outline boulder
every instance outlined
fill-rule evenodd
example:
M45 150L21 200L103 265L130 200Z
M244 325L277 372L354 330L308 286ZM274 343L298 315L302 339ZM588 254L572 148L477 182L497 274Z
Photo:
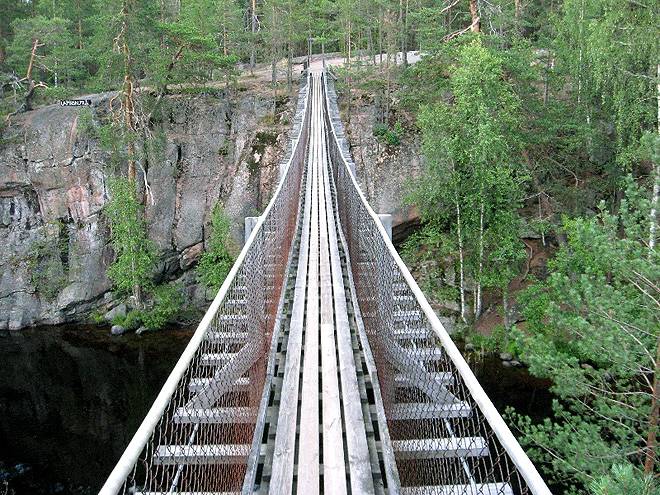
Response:
M124 334L126 332L126 328L120 325L113 325L111 329L111 334L117 336Z
M127 305L122 303L116 306L107 312L104 317L107 322L111 322L117 317L126 317L128 310Z

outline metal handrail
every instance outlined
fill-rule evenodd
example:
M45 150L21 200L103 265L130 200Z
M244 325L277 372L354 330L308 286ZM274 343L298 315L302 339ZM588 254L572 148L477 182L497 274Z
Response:
M182 387L183 380L220 309L236 282L239 271L256 244L259 236L263 234L264 227L291 174L301 175L304 162L304 151L307 141L307 132L309 117L309 75L305 84L300 90L297 115L291 139L291 148L280 168L283 172L273 197L261 216L210 306L140 426L100 491L99 495L115 495L122 491L148 445L178 390ZM300 170L292 171L293 165L297 165ZM292 201L298 202L297 198L286 198Z
M390 257L409 289L416 303L426 318L432 330L452 362L486 422L497 438L526 484L521 491L530 492L536 495L551 495L550 491L534 466L485 392L467 363L440 321L413 277L397 252L379 218L368 203L357 181L355 170L344 136L332 83L328 77L324 77L325 104L328 127L331 137L329 143L336 181L339 167L343 167L343 173L350 177L350 183L371 220L371 228L375 228L380 235L379 241L383 243ZM349 237L350 233L344 231L345 237ZM355 253L349 253L352 260ZM353 218L347 223L358 220ZM339 192L340 185L336 184ZM362 303L358 295L358 302Z

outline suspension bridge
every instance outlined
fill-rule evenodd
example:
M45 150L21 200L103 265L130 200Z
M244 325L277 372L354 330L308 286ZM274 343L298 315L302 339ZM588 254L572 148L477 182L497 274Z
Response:
M549 495L550 491L486 395L391 244L388 234L359 188L340 121L333 84L324 72L312 72L302 81L290 150L281 165L279 185L268 207L260 217L233 268L143 422L102 489L100 494L181 495L268 494Z

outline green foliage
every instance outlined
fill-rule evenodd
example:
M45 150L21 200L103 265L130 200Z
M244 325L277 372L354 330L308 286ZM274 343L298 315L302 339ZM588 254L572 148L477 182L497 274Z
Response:
M77 129L79 133L85 136L92 137L97 137L96 126L93 113L87 108L83 108L79 113L77 123Z
M141 220L142 208L136 197L135 186L122 177L115 177L110 183L111 198L104 210L110 223L111 239L115 254L115 259L108 269L108 277L112 280L115 290L122 295L131 295L137 307L123 318L119 318L114 323L130 329L135 329L143 326L150 330L155 330L161 328L180 312L183 302L182 287L165 285L154 286L151 276L155 265L156 253L151 241L147 238L145 221ZM145 296L149 296L148 300L144 303Z
M155 250L146 235L146 223L141 219L142 209L140 204L136 197L135 186L125 179L117 176L110 183L111 198L104 209L109 221L111 232L111 240L115 253L115 259L108 269L108 276L112 281L116 291L120 294L126 295L131 294L141 303L140 291L151 288L152 283L150 278L155 262Z
M12 25L15 35L8 51L9 55L7 61L22 77L26 76L35 41L39 41L36 53L37 57L34 64L32 78L36 79L35 74L40 71L44 76L48 75L44 79L54 84L57 77L61 81L66 79L73 68L72 63L74 58L73 49L73 38L67 27L68 21L59 17L47 18L42 15L29 18L15 20Z
M564 227L568 237L568 244L562 247L550 266L552 273L546 281L535 284L520 298L527 318L526 334L518 331L510 336L516 339L533 374L551 379L554 383L552 390L558 398L553 405L555 420L533 425L528 418L517 417L518 425L524 432L523 440L530 448L530 454L544 463L552 480L576 485L587 484L609 472L613 465L625 463L642 464L651 414L652 382L655 369L655 351L659 340L658 287L660 273L658 253L648 249L651 204L648 192L629 179L626 195L616 215L607 211L603 203L598 217L590 219L564 219Z
M396 122L393 129L390 130L388 126L383 124L375 124L373 131L373 135L378 138L378 140L387 144L390 146L395 147L400 146L404 131L400 122Z
M197 274L198 280L208 288L215 291L219 290L234 262L234 257L231 253L232 246L231 219L224 211L221 204L219 202L214 208L211 220L210 234L208 239L207 250L201 256L197 268Z
M46 226L45 236L32 243L29 252L22 261L26 262L29 276L34 289L48 301L53 301L67 284L68 280L68 239L65 232L66 226L62 223L53 223Z
M517 238L518 224L516 209L520 206L526 177L521 170L519 159L519 123L516 116L521 103L510 84L502 79L503 60L501 55L488 47L478 38L461 49L459 58L450 79L451 101L427 105L422 108L419 120L428 167L427 175L414 182L410 200L420 206L423 221L439 229L438 235L452 253L464 252L466 260L464 269L479 283L504 290L514 275L515 263L525 255ZM448 227L449 233L439 231Z
M112 323L116 325L120 325L129 330L135 330L144 326L147 330L157 330L163 328L166 324L171 323L176 316L178 316L182 308L184 301L182 293L183 289L181 284L171 285L163 284L152 289L147 307L130 311L125 317L116 317Z
M149 330L154 330L162 328L165 324L171 321L178 314L182 307L184 301L182 293L182 287L180 284L175 286L163 285L157 287L153 290L151 299L152 305L144 314L142 321L143 325Z
M650 495L657 494L660 490L660 485L655 481L651 475L644 476L630 464L616 464L611 468L611 473L598 479L593 481L590 485L590 490L593 495Z
M39 93L39 101L48 104L59 104L59 101L63 99L68 99L74 97L74 92L72 89L64 87L53 87L51 88L43 88Z
M98 325L105 323L105 314L104 312L100 310L95 310L89 318L89 322Z

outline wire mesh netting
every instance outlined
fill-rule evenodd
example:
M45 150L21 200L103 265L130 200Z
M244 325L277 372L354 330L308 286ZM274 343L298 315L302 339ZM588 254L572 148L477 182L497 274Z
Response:
M460 355L457 361L455 347L449 352L447 341L440 338L440 332L446 332L435 318L431 319L420 301L421 295L410 286L412 278L398 258L377 217L367 204L354 178L354 170L339 118L333 84L327 81L326 117L331 135L328 141L337 193L337 200L342 229L347 242L355 290L368 340L373 354L402 493L413 494L439 493L456 495L549 493L535 471L523 473L514 460L522 451L509 432L508 445L504 446L474 397L475 386L469 387L467 381L477 382ZM532 488L526 478L531 478L540 489Z
M381 444L395 471L388 486L389 493L463 495L550 493L502 421L439 322L400 259L358 187L338 115L334 90L330 84L324 89L329 151L342 230L348 245L349 263L366 335L375 362L382 404L389 433ZM285 172L275 194L229 276L134 439L111 476L102 494L127 493L248 493L254 491L249 474L255 472L255 454L263 437L258 427L264 408L264 391L275 326L298 213L309 126L309 81L300 91L291 151L281 166Z
M274 196L215 301L199 327L189 346L196 346L191 354L186 352L170 377L176 384L159 418L152 417L158 412L159 397L143 424L157 420L151 436L129 474L120 480L108 480L107 486L120 486L119 491L111 488L107 493L178 493L193 492L220 493L240 491L244 480L263 390L274 325L298 213L301 180L303 172L308 135L308 85L305 79L300 90L297 115L292 134L292 148L282 164L285 173Z

